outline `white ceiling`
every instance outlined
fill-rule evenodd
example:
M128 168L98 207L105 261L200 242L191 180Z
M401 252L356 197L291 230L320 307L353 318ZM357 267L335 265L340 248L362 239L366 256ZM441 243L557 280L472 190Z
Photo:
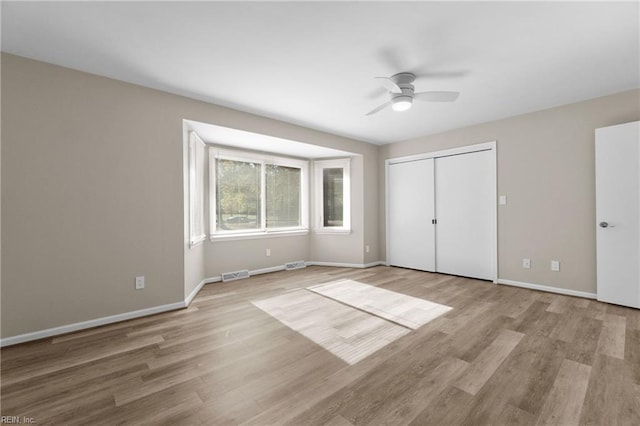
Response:
M183 95L377 144L388 143L640 87L639 2L301 2L2 2L2 50L7 52ZM416 91L453 90L462 92L456 103L416 103L410 111L400 113L387 109L371 117L364 114L388 99L373 77L390 75L403 71L417 72Z

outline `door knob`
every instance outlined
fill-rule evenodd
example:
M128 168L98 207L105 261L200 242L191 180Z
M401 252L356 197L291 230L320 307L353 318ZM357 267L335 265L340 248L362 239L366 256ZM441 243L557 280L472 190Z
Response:
M602 228L611 228L615 227L614 225L610 225L608 222L604 221L603 221L599 223L599 226Z

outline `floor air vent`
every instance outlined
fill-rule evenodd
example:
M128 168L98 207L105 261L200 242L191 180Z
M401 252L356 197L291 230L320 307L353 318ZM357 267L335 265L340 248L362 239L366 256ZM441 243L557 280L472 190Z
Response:
M238 271L222 273L222 280L223 282L236 280L244 278L248 278L250 276L248 270L240 270L242 271Z
M306 263L303 261L296 261L294 262L290 262L285 264L285 270L291 270L304 268L306 267Z

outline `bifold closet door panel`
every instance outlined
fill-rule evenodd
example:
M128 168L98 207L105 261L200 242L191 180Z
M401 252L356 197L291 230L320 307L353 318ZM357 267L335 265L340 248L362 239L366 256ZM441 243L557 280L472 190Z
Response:
M494 236L494 211L495 191L493 175L493 159L491 151L481 151L437 158L435 162L435 206L437 222L436 231L436 272L493 280L494 276L493 268Z
M392 164L388 167L388 200L389 248L388 259L390 265L428 271L435 271L434 234L434 226L431 222L434 217L434 159L429 159Z

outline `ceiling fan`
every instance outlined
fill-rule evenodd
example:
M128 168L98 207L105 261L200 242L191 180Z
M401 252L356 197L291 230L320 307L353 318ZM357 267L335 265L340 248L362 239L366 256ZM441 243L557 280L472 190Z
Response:
M413 82L415 81L416 77L413 73L406 72L396 74L390 77L376 77L381 83L390 93L391 99L365 115L372 115L389 106L395 111L405 111L411 108L414 99L416 100L432 102L451 102L456 100L459 96L459 92L447 91L428 91L415 93Z

